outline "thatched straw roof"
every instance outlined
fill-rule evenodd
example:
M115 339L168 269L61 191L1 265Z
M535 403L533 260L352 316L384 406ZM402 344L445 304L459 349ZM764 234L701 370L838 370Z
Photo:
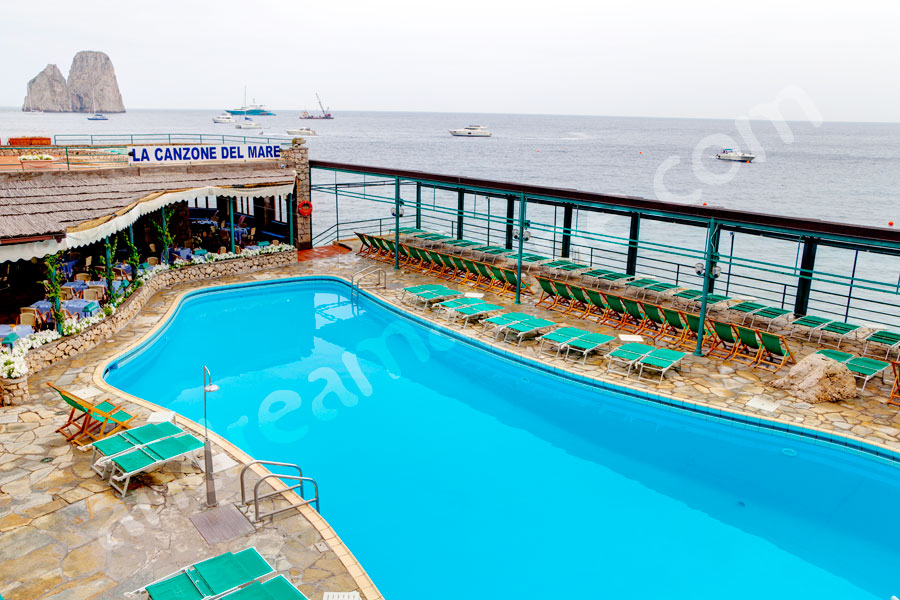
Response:
M155 193L213 186L238 188L290 183L294 178L294 172L270 162L258 163L127 168L89 171L72 171L0 173L0 239L57 234L61 235L80 224L109 215ZM236 190L235 195L252 195L249 190Z

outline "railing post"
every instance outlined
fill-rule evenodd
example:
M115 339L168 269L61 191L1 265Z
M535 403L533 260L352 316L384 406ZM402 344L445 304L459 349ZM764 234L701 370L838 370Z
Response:
M421 229L421 183L417 181L416 186L416 205L415 228L417 229Z
M400 216L401 196L400 181L399 177L395 177L395 202L394 206L395 228L395 246L394 269L399 271L400 249Z
M465 204L465 192L461 188L458 192L457 226L456 233L456 239L463 239L463 226L464 216L463 216Z
M289 192L286 196L287 211L288 215L289 233L289 238L291 241L291 245L294 246L295 245L294 234L294 223L293 200L293 194Z
M855 275L857 268L857 264L859 252L860 251L856 250L854 255L854 259L851 274L849 287L848 291L846 308L845 313L845 321L849 320L849 312L851 305L853 288L855 280Z
M640 228L640 214L634 211L630 216L629 240L626 261L626 274L634 276L636 272L638 253L638 244Z
M697 356L703 356L702 347L705 331L705 321L707 310L707 299L712 287L713 275L714 255L717 248L713 243L718 241L717 224L715 219L710 219L706 243L706 256L704 274L703 291L699 316L699 327L697 344L694 353Z
M519 234L518 245L517 264L516 291L515 304L520 304L521 294L522 261L526 212L526 199L524 193L521 193L519 199Z
M574 211L572 205L567 205L564 207L563 224L563 232L561 246L561 258L567 258L570 256L571 242L571 231Z
M794 313L796 315L802 316L807 314L815 265L818 240L815 238L804 238L800 266L800 273L797 284L797 290L795 298Z
M513 229L514 207L515 198L511 196L507 198L506 228L505 247L508 251L513 249Z

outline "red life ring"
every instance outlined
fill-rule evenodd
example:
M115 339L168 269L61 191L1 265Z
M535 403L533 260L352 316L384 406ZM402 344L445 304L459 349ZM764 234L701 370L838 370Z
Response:
M299 214L304 217L308 217L312 214L313 210L312 203L308 200L304 200L299 203L298 210Z

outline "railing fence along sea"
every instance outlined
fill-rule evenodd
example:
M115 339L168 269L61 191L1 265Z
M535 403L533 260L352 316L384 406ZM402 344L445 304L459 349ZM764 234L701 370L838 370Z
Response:
M355 231L384 235L400 224L518 250L518 233L522 230L524 251L565 258L596 268L608 268L690 287L704 287L701 265L712 264L709 291L736 297L754 298L800 315L815 313L834 319L881 327L900 327L900 232L890 229L833 223L813 218L805 219L570 190L384 168L369 167L312 160L312 196L316 207L313 244L321 244L352 237Z

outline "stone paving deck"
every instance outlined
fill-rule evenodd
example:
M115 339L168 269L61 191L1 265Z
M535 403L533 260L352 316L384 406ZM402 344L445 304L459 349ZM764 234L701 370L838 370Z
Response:
M289 512L257 527L253 534L209 547L188 519L202 510L205 495L202 473L188 463L143 477L143 485L120 500L89 468L89 454L72 449L54 430L65 421L66 410L44 384L49 381L87 396L110 395L145 417L148 409L131 403L123 395L107 394L97 376L99 367L153 329L182 294L199 287L307 275L349 276L375 262L352 254L340 254L263 272L177 286L157 293L145 306L138 317L105 344L30 376L31 405L0 409L0 592L6 600L115 598L181 566L224 551L253 546L313 600L319 600L325 591L360 591L367 600L381 597L335 537L321 534L311 522L316 515ZM688 356L680 372L670 374L661 386L607 374L596 358L583 368L538 354L533 341L516 348L502 342L492 342L530 358L593 377L711 406L851 436L891 448L900 449L900 419L896 408L886 404L889 385L873 380L857 400L810 406L768 386L775 376L708 358ZM239 503L237 477L242 455L226 445L214 448L214 455L234 455L234 462L216 473L219 501ZM402 287L436 280L405 268L395 272L386 264L387 288L369 291L398 306ZM515 308L568 324L614 334L612 329L534 307L533 295ZM512 308L511 298L488 293L485 299ZM802 344L801 357L815 349L810 344ZM418 312L421 316L437 321L436 314ZM333 543L339 550L318 544L323 541ZM463 332L474 336L472 326Z

